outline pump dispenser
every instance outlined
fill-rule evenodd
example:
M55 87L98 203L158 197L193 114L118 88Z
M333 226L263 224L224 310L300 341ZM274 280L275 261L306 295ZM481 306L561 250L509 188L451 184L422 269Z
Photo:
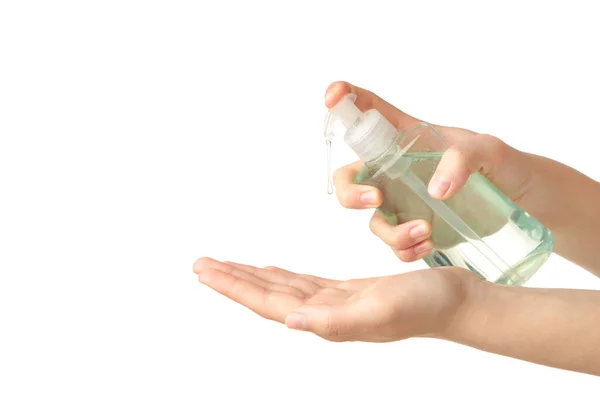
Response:
M344 141L365 164L354 182L377 187L383 193L384 201L378 209L390 224L400 224L416 219L424 219L432 225L433 251L424 260L429 267L448 266L463 267L492 282L511 285L521 285L528 281L549 257L554 248L554 240L551 232L515 204L482 175L478 173L472 174L466 185L450 199L445 201L436 200L428 194L427 185L444 152L448 147L442 137L428 123L419 123L407 131L397 130L377 109L370 109L363 113L354 103L356 99L355 94L348 94L329 110L326 116L324 133L328 154L328 193L333 192L330 156L335 122L339 121L345 127Z
M348 129L344 138L347 145L351 147L361 160L367 162L377 158L398 139L398 130L389 122L383 116L380 112L375 109L371 109L363 113L356 107L354 103L356 96L352 93L343 98L330 110L326 130L327 134L331 134L332 123L337 119Z
M332 175L331 161L331 142L334 135L334 125L337 120L347 129L344 138L346 143L358 156L362 161L367 162L373 161L386 152L392 145L396 144L398 137L398 131L377 109L370 109L364 113L359 110L354 103L356 99L356 95L351 93L342 98L335 106L331 108L327 114L325 124L325 136L328 154L328 192L330 195L333 191L331 175Z

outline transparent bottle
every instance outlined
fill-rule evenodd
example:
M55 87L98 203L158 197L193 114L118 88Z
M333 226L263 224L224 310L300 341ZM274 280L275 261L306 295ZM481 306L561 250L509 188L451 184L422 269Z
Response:
M355 95L349 94L328 111L324 135L330 152L335 122L339 120L346 129L344 140L365 164L354 182L376 187L382 192L384 200L378 211L382 213L388 222L395 225L418 219L427 220L432 226L433 250L424 260L429 267L456 266L470 270L488 281L509 285L524 285L547 260L554 250L554 239L551 231L513 202L480 173L472 174L463 188L449 199L444 201L433 199L428 193L427 186L442 156L449 146L432 126L426 123L420 123L406 131L399 131L374 108L363 113L354 105ZM331 178L331 164L329 167L329 193L332 193Z

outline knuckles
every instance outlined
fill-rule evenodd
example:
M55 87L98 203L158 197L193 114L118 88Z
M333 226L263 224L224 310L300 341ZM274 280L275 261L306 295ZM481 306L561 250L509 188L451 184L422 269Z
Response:
M480 134L476 139L480 142L480 146L483 147L483 151L489 158L494 160L496 164L500 165L504 162L510 153L511 147L507 145L504 141L497 137L489 134Z
M465 168L471 172L478 170L482 168L487 169L495 169L504 163L510 155L512 148L503 141L497 137L489 134L478 134L472 138L457 144L451 147L448 152L453 154L452 158L456 168Z

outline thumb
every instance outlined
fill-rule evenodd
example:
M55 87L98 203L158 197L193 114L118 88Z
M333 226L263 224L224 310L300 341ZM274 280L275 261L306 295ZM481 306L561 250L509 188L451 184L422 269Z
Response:
M428 191L432 197L441 200L445 200L453 196L465 185L471 174L479 171L486 176L494 176L502 167L513 149L496 137L484 134L479 134L452 147L445 151L429 183Z
M333 338L342 336L353 335L359 332L361 317L354 309L353 304L333 305L320 304L318 305L306 305L298 308L286 317L285 323L289 328L299 330L308 331L325 338L329 337Z

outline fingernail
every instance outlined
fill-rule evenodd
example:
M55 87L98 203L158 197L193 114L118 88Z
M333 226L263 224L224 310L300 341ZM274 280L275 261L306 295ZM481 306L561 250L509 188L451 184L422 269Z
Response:
M428 190L430 195L437 198L442 198L448 190L450 186L450 181L445 178L441 177L436 177L430 184L429 190Z
M361 193L360 198L361 202L366 205L373 205L376 203L377 199L377 194L373 191L368 191Z
M409 236L414 239L426 236L428 232L428 228L427 227L424 223L420 223L409 230Z
M423 242L414 247L414 250L415 254L421 254L429 251L432 249L432 245L430 241L427 241Z
M304 315L296 313L292 313L286 317L285 324L286 324L288 328L299 330L305 330L306 328L306 318Z

